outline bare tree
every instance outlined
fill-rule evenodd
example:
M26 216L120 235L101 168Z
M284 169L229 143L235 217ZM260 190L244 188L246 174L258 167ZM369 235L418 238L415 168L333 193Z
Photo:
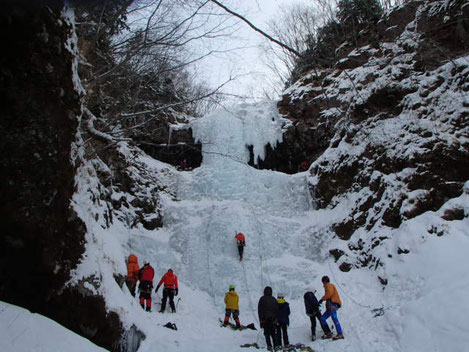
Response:
M278 45L284 49L299 57L303 56L297 51L293 48L287 45L283 42L273 37L253 24L253 23L248 20L243 16L227 7L220 2L216 0L209 0L214 3L218 6L222 8L227 12L236 17L240 19L247 24L255 31L259 33L270 41Z
M86 59L92 58L93 62L84 68L89 71L84 82L88 90L88 112L85 116L92 122L86 125L92 135L122 138L123 132L148 127L149 123L162 117L167 113L181 113L198 114L208 109L222 98L220 90L226 83L212 89L202 83L198 83L187 69L192 64L212 54L215 50L194 50L194 43L203 39L229 36L236 24L230 15L217 13L209 6L210 0L143 0L132 3L127 0L120 0L116 5L105 1L94 17L89 16L90 10L84 11L82 16L85 20L79 23L84 33L87 29L92 35L81 35L82 46L90 48ZM119 30L105 30L111 16L106 12L111 10L125 19Z

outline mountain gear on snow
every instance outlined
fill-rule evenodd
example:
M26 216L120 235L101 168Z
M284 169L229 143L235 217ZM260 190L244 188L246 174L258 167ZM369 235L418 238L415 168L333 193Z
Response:
M272 348L272 343L276 349L279 345L276 336L275 326L277 322L278 304L277 300L272 296L272 289L270 286L266 286L264 290L264 296L261 297L258 303L258 311L259 321L264 331L266 342L268 348Z
M319 304L326 300L326 309L325 313L321 316L321 320L322 324L327 325L326 320L330 317L332 317L338 336L342 336L338 338L343 338L343 334L342 330L337 314L337 310L341 307L342 303L336 287L330 283L328 276L323 276L322 281L324 286L325 292L324 296L319 300Z
M279 294L277 299L278 305L277 319L276 330L276 335L277 341L279 346L282 345L282 335L283 337L283 345L289 345L288 333L287 329L289 325L289 320L290 310L289 303L285 301L283 294Z
M245 237L243 233L239 232L240 233L237 233L235 237L237 241L237 245L240 258L240 261L244 260L243 259L243 254L244 248L246 244L245 241Z
M233 319L234 319L238 328L241 326L239 318L239 298L238 294L234 291L234 286L232 284L229 291L225 295L224 301L226 306L225 311L224 325L225 324L227 324L230 318L231 314L233 315ZM233 286L233 290L231 287Z
M176 324L169 322L167 324L163 325L163 326L173 330L177 330L177 328Z
M127 269L126 284L131 294L135 297L136 292L135 292L138 279L138 276L140 268L138 263L138 259L136 255L132 254L130 254L128 258L127 267Z
M178 296L178 278L173 272L170 268L163 276L157 286L155 292L157 292L160 286L164 284L163 294L160 311L162 313L165 311L167 299L169 298L169 303L173 313L175 313L176 309L174 303L174 296Z
M139 272L138 277L140 281L139 287L140 297L139 295L140 301L140 305L147 311L151 311L151 307L152 303L151 293L153 286L154 270L149 263L145 263L145 265L141 268Z
M220 326L223 327L229 327L233 329L234 330L245 330L243 329L257 330L255 327L254 323L251 323L245 326L241 325L238 327L234 324L230 322L226 323L221 319L219 319L219 320L221 324Z
M320 310L319 303L315 295L312 291L309 291L304 294L304 301L306 313L309 316L311 323L312 342L316 339L315 330L316 332L316 318L320 323L321 327L325 335L330 335L331 333L329 326L326 324L324 325L321 320L321 314Z

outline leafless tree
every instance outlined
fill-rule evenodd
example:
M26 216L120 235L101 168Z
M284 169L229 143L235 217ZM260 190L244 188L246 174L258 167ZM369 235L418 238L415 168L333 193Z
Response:
M133 2L121 0L115 12L126 19L123 30L109 32L108 41L102 50L98 50L97 45L99 33L104 33L110 21L100 20L104 15L107 3L103 2L102 15L95 16L94 20L80 22L80 26L95 26L93 35L82 39L82 47L88 47L95 57L94 62L87 67L88 71L84 83L90 92L97 92L94 96L100 101L90 102L88 113L84 116L93 117L91 129L94 135L99 135L99 128L107 128L107 136L121 135L123 129L114 130L117 123L128 129L141 128L165 112L171 110L181 111L197 114L204 112L221 99L220 90L224 85L211 89L205 84L197 82L187 69L190 65L218 51L194 45L197 41L229 36L237 24L230 15L212 10L209 0L144 0ZM92 111L93 105L100 108L101 112ZM112 105L108 100L116 96ZM107 110L103 112L102 106L109 106ZM101 94L105 89L107 97ZM103 116L107 123L102 123Z

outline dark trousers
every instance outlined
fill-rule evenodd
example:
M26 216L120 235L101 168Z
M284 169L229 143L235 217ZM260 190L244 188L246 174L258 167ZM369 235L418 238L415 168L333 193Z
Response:
M139 289L140 293L139 297L142 308L145 308L145 302L146 304L146 310L149 311L151 310L152 301L151 297L151 293L153 285L151 281L141 281L139 285Z
M283 336L283 344L284 346L289 345L289 342L287 328L288 328L286 323L278 323L276 326L276 338L279 346L283 345L282 344L282 334Z
M165 288L164 290L163 288L163 294L161 307L161 311L164 311L166 307L166 303L168 298L169 298L169 304L173 312L174 310L175 312L174 296L175 290L173 289L169 289Z
M279 346L279 343L277 342L275 324L271 322L265 322L264 325L264 333L266 341L267 347L272 347L272 345L275 347Z
M318 320L324 333L327 335L331 334L331 331L328 325L327 324L323 324L321 319L321 315L319 311L318 311L314 314L316 315L308 316L310 317L311 325L311 331L313 336L315 336L316 326L316 319Z
M243 256L244 246L238 246L238 250L240 258L241 261L243 258Z
M233 319L235 320L237 328L238 327L240 327L239 312L239 310L229 309L225 309L225 315L224 324L227 324L229 321L231 315L233 315Z

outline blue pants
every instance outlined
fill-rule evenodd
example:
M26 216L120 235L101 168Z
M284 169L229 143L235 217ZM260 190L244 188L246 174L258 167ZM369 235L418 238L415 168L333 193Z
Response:
M323 325L327 325L326 320L330 317L332 317L332 319L336 328L336 330L338 334L342 334L343 333L342 330L337 314L337 310L333 304L331 308L326 310L325 312L321 317L321 321Z

